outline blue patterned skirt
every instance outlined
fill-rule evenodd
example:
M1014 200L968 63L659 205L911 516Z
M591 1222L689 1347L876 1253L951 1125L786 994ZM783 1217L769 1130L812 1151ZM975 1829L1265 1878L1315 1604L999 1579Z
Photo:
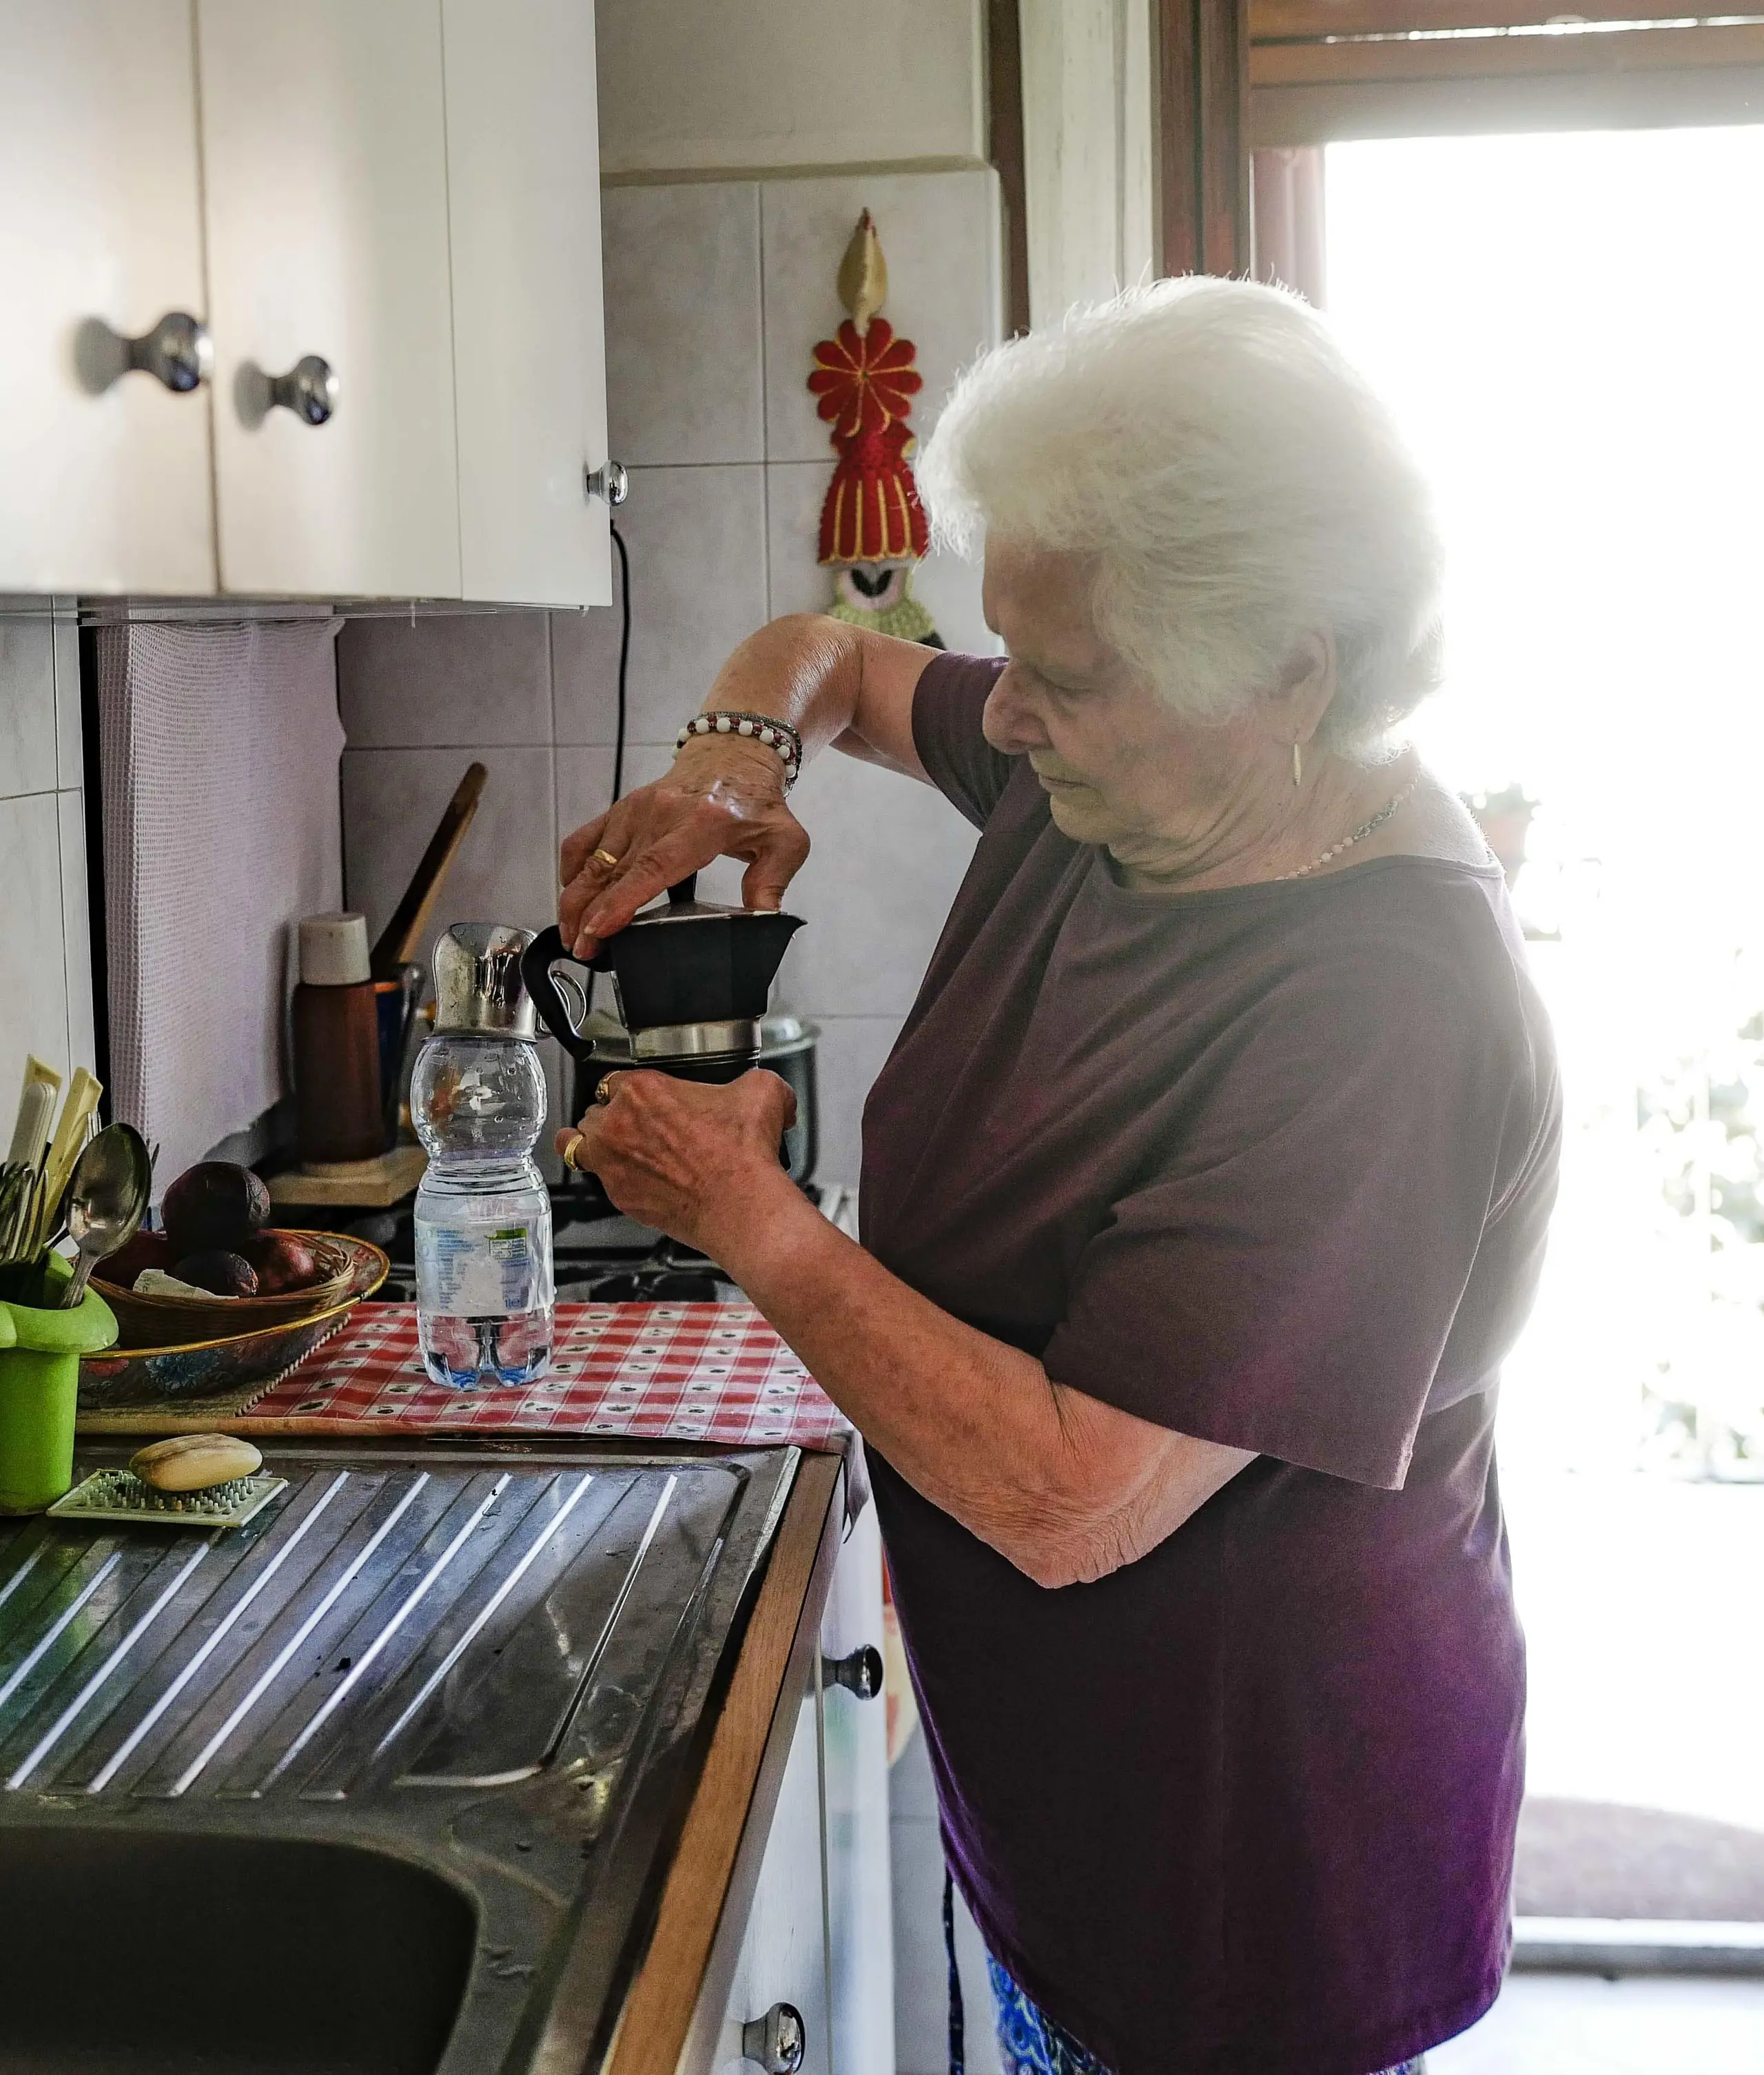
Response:
M1004 2075L1111 2075L1105 2065L1038 2008L1004 1969L988 1954L988 1968L995 2004L997 2037ZM965 2029L961 1984L955 1948L953 1878L946 1871L942 1914L949 1990L949 2075L965 2075ZM1425 2056L1417 2056L1378 2075L1425 2075Z
M996 2007L998 2042L1004 2075L1109 2075L1104 2064L1038 2009L1003 1967L988 1956L988 1966ZM1417 2056L1383 2075L1424 2075L1424 2059Z

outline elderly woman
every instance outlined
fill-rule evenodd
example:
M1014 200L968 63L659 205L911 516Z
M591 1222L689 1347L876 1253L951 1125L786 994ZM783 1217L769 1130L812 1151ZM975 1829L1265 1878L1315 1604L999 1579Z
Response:
M812 616L772 623L729 659L706 709L776 716L812 754L830 746L938 788L982 833L915 1005L865 1109L861 1249L825 1221L780 1170L788 1091L764 1072L713 1089L632 1071L559 1145L630 1213L706 1251L731 1274L864 1435L953 1870L988 1945L1011 2066L1146 2075L1372 2075L1471 2024L1501 1985L1521 1761L1523 1672L1492 1443L1498 1370L1532 1299L1554 1189L1559 1125L1553 1053L1497 866L1458 802L1387 738L1432 681L1439 554L1423 490L1383 410L1303 304L1250 284L1166 282L994 352L963 379L927 449L922 480L946 539L985 545L984 606L1004 659L942 656ZM564 846L563 931L584 954L669 883L720 854L746 859L747 905L775 906L808 850L772 747L713 733Z

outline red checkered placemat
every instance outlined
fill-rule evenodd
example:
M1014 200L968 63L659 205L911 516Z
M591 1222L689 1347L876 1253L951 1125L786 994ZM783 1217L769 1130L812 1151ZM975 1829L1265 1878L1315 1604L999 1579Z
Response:
M751 1305L702 1303L558 1304L553 1361L548 1374L531 1385L457 1391L433 1381L418 1361L414 1307L366 1303L358 1307L347 1325L228 1425L240 1431L271 1425L281 1432L335 1432L371 1423L387 1431L593 1434L742 1445L793 1443L810 1449L839 1450L851 1427L796 1357Z

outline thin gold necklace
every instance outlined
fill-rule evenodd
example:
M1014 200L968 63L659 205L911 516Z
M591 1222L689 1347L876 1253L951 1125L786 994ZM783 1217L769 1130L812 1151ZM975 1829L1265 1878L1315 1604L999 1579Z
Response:
M1285 874L1277 876L1277 882L1301 878L1315 872L1387 822L1415 791L1420 780L1418 776L1387 802L1385 806L1311 863Z

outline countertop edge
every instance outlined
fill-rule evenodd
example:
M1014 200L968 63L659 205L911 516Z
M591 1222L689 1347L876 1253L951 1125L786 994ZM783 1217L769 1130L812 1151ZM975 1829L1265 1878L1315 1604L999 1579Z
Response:
M652 1932L602 2065L606 2075L677 2075L708 1976L718 1956L718 1930L732 1894L755 1881L771 1809L756 1804L777 1794L800 1698L795 1662L818 1648L819 1625L839 1547L843 1460L839 1455L804 1454L665 1882ZM735 1940L720 1957L732 1969Z

